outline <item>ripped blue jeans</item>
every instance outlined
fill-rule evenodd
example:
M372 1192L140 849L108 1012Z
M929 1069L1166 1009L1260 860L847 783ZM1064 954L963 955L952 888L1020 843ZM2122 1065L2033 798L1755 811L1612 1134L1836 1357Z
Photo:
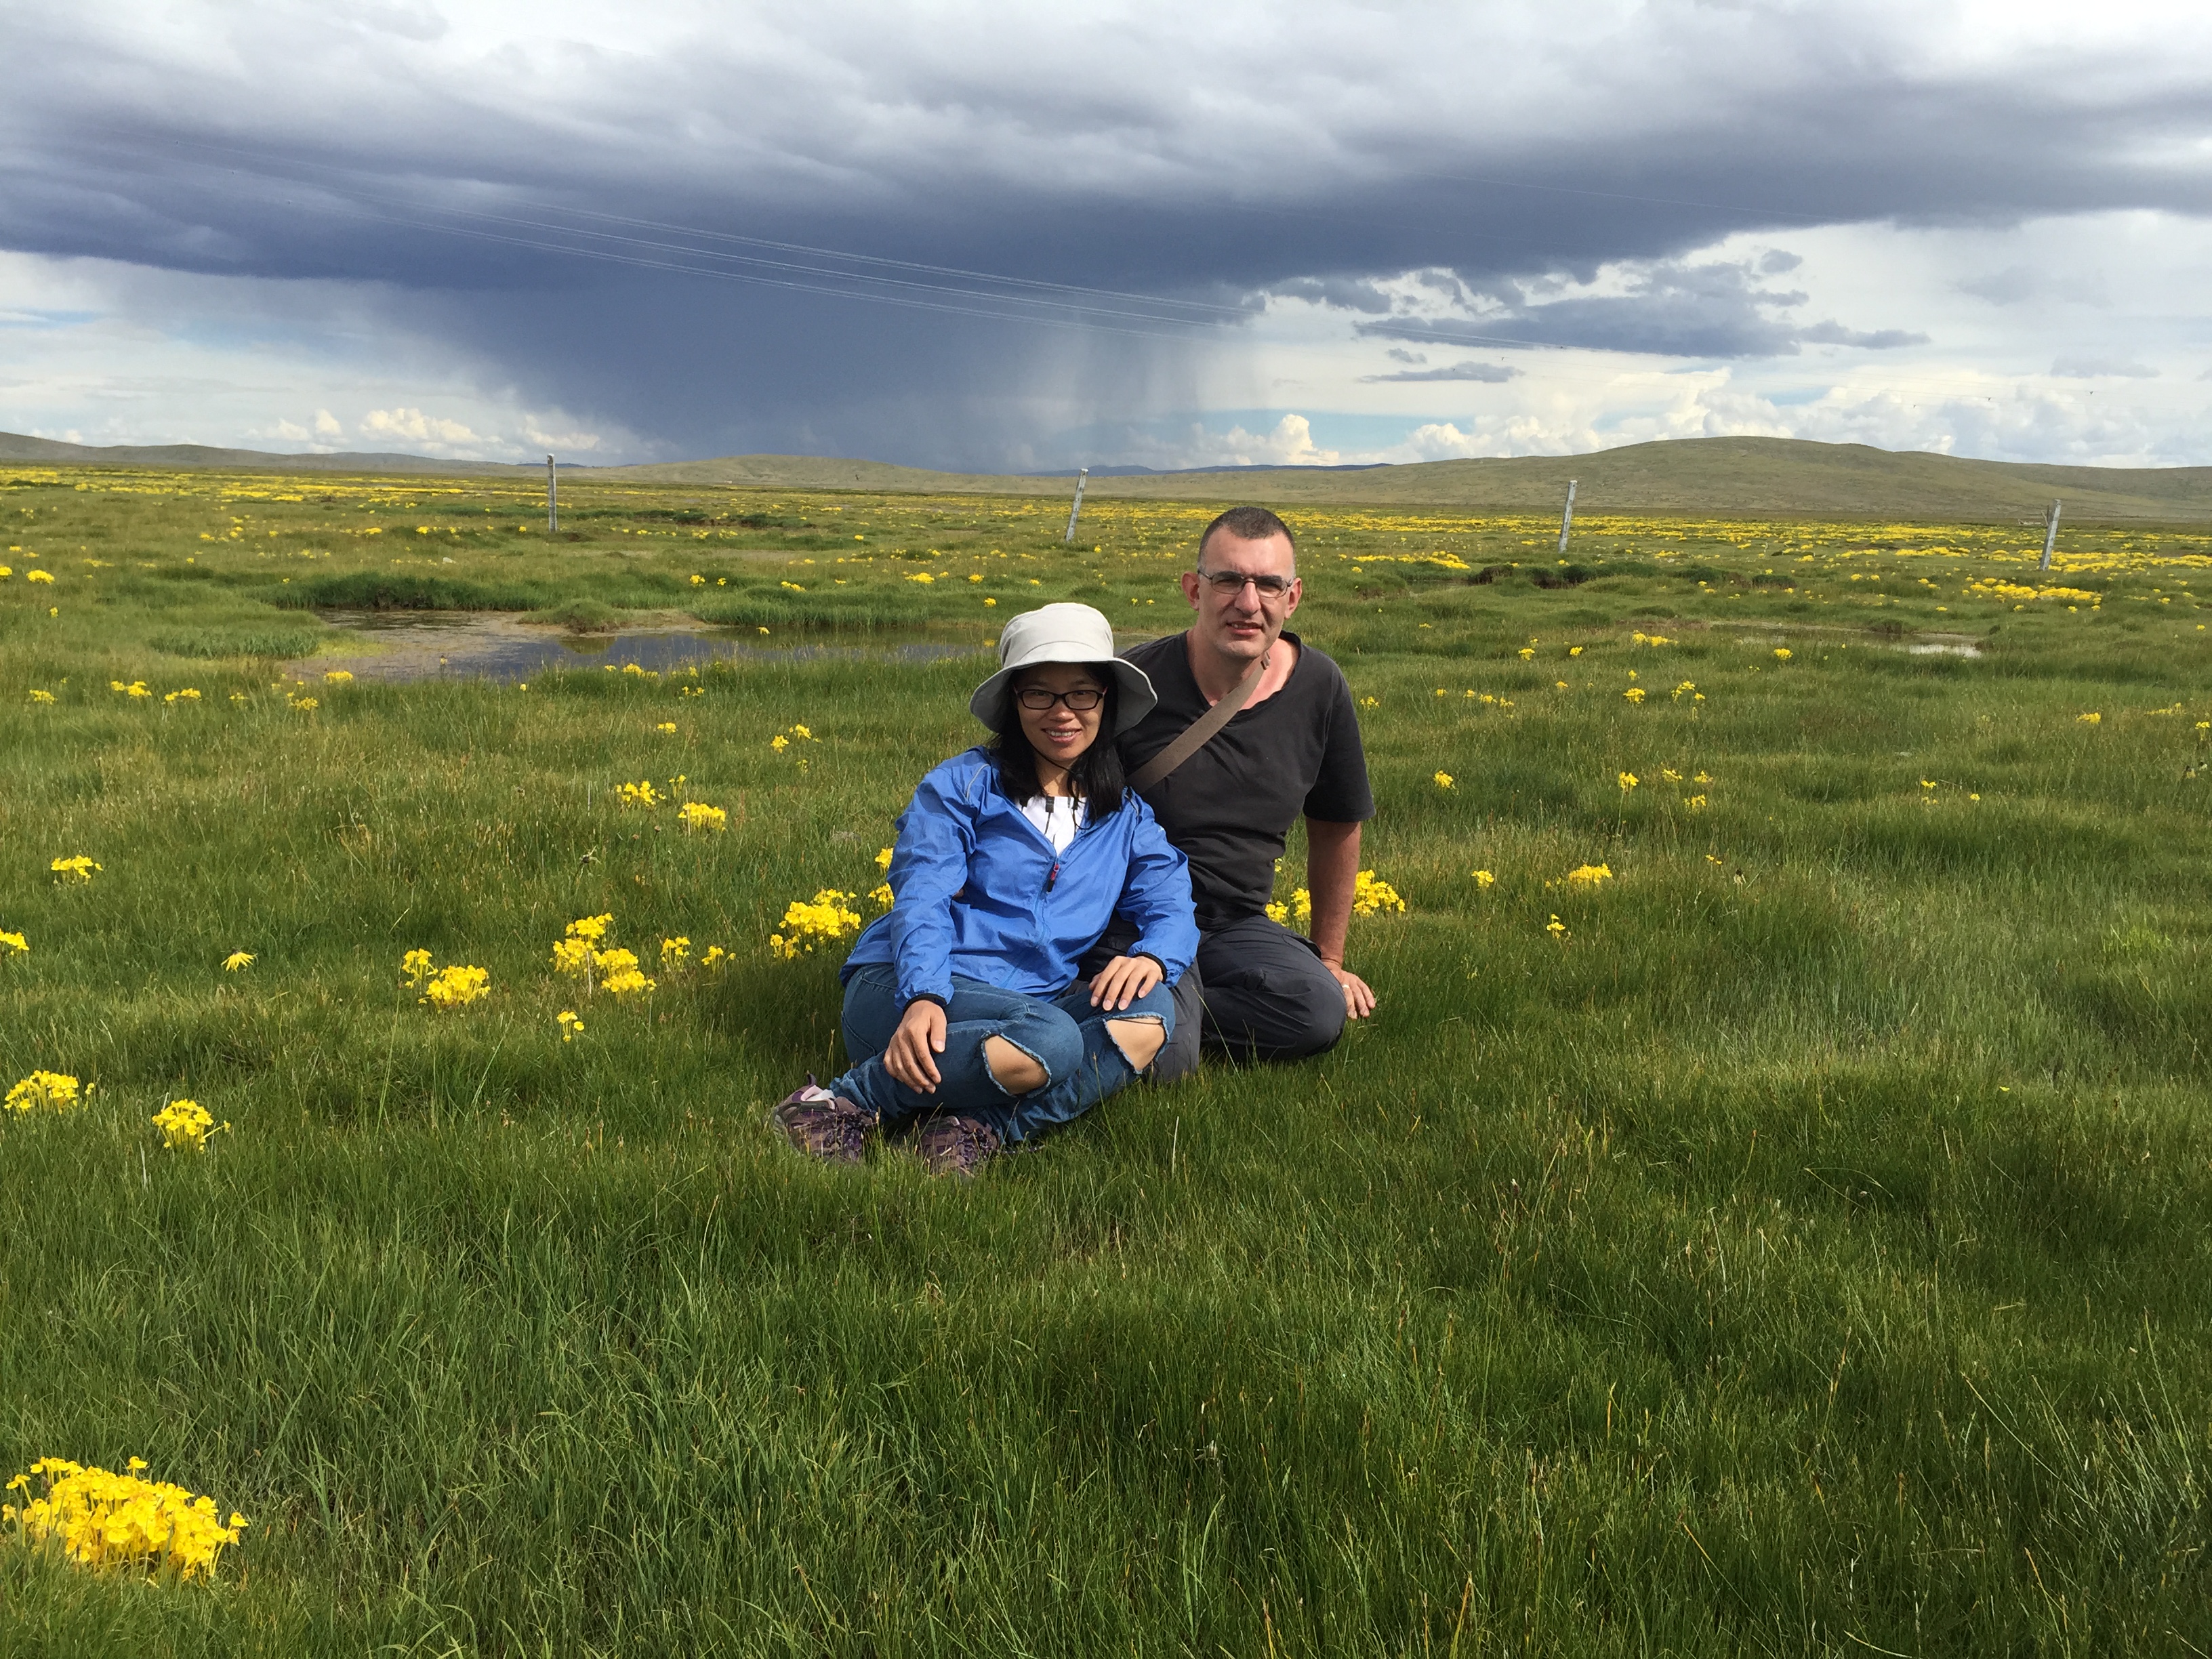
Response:
M889 1075L882 1058L905 1010L897 997L894 968L872 964L855 970L845 988L842 1028L847 1049L856 1063L829 1085L832 1092L874 1113L887 1129L921 1115L953 1112L987 1123L1011 1143L1079 1115L1139 1076L1106 1029L1109 1019L1155 1020L1171 1036L1175 1015L1172 990L1165 982L1112 1014L1091 1006L1089 981L1079 981L1052 1000L1033 997L956 975L947 1018L945 1051L934 1058L942 1080L933 1094L911 1090ZM985 1042L996 1035L1038 1061L1050 1079L1044 1087L1024 1095L1011 1095L990 1072L984 1052Z

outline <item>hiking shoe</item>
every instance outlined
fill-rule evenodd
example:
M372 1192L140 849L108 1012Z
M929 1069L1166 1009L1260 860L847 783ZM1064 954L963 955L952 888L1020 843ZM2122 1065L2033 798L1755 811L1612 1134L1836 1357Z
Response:
M806 1085L789 1095L772 1110L772 1121L793 1148L823 1161L843 1164L858 1164L863 1160L865 1136L875 1120L865 1109L817 1086L810 1072Z
M915 1147L930 1175L974 1178L1001 1147L1001 1139L997 1132L976 1120L956 1115L945 1115L931 1118L918 1131Z

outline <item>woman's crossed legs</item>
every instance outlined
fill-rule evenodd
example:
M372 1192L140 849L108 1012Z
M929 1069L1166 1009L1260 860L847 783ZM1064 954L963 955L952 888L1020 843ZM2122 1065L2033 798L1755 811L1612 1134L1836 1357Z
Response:
M830 1085L830 1092L862 1107L889 1127L915 1116L952 1113L982 1121L1005 1140L1016 1141L1079 1115L1137 1078L1153 1060L1172 1029L1173 994L1163 984L1110 1016L1090 1005L1088 981L1079 981L1050 1000L1004 990L956 974L946 1015L945 1049L935 1060L942 1081L932 1093L915 1090L892 1078L881 1059L902 1015L891 967L871 966L858 969L846 986L842 1032L855 1064Z

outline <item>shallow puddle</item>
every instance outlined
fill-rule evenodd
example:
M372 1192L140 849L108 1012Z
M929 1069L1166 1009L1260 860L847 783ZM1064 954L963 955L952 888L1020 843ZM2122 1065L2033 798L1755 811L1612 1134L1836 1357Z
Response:
M290 668L303 676L343 668L362 681L406 682L441 678L480 678L514 682L556 668L639 668L665 672L722 660L788 661L853 659L917 661L976 654L990 648L980 642L910 639L866 644L779 643L752 630L675 627L581 634L524 622L510 612L331 611L319 613L331 627L361 635L362 650L355 653L339 642Z

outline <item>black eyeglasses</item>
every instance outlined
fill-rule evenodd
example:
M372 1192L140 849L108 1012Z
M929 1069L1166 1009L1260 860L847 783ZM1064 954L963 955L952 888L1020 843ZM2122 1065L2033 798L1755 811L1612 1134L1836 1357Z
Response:
M1104 690L1096 688L1079 688L1060 692L1053 692L1039 686L1020 689L1015 695L1020 707L1030 712L1046 712L1060 702L1074 713L1091 712L1099 708L1105 696Z
M1232 599L1239 595L1246 584L1251 584L1263 601L1282 598L1295 579L1271 574L1254 575L1227 572L1207 572L1200 570L1194 573L1224 599Z

